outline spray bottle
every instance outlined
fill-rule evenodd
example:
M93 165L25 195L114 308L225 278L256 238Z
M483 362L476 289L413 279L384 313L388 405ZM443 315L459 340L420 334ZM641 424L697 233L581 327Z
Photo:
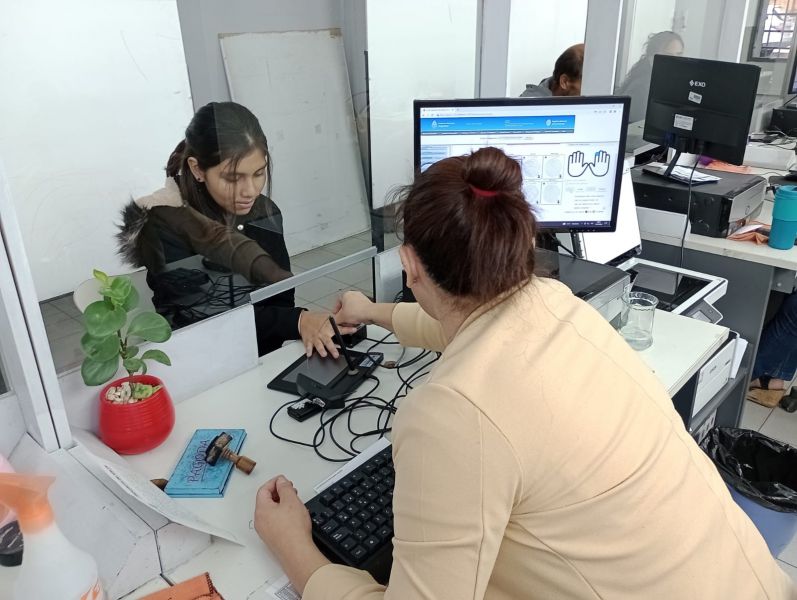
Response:
M96 563L90 555L74 546L62 533L55 523L53 513L47 498L47 491L55 478L49 477L4 473L0 473L0 502L16 512L24 538L24 555L14 590L14 600L104 600L105 596L99 581Z
M0 567L9 567L21 565L23 550L23 541L16 515L13 511L0 503ZM0 453L0 473L13 473L14 469L7 459Z

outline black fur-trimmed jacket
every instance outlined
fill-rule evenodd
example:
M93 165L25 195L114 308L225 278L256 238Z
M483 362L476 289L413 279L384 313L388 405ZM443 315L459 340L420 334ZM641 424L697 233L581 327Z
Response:
M117 234L120 255L131 267L147 267L147 283L153 291L153 305L177 328L203 318L201 307L197 308L196 294L186 294L184 288L175 288L173 263L197 255L242 275L253 285L265 285L291 277L290 260L284 240L281 212L274 202L262 195L257 198L251 211L245 215L237 215L224 222L222 217L206 215L184 204L175 180L168 179L164 188L127 204L122 211L122 223ZM256 304L255 313L259 354L263 354L277 348L286 340L299 339L298 321L302 309L295 307L293 289Z

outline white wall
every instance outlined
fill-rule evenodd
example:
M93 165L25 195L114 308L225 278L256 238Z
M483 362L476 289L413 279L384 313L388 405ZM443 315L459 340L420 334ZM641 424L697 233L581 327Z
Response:
M342 32L352 98L366 187L370 190L370 174L368 168L368 145L366 63L367 37L367 0L342 0Z
M230 99L220 48L218 36L222 33L272 32L299 30L309 30L342 27L342 17L341 0L177 0L179 15L194 106L198 108L211 101L224 101Z
M121 207L131 196L149 192L163 185L163 166L192 113L175 0L4 0L0 22L0 73L3 91L0 95L0 157L5 164L39 300L70 292L97 267L115 273L123 268L115 253L114 225Z
M555 61L562 52L570 46L584 41L588 0L560 0L553 2L546 0L512 0L509 36L509 69L506 94L511 97L518 96L522 93L527 83L537 84L543 79L552 75Z
M447 98L474 98L477 45L477 0L405 0L398 2L383 0L369 0L367 22L371 119L371 143L373 206L383 206L389 191L397 185L411 183L413 171L412 103L414 99Z

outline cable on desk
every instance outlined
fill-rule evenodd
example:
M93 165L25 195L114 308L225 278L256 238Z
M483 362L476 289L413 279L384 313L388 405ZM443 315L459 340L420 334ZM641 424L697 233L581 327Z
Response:
M429 373L429 367L440 358L440 354L425 350L405 362L400 362L394 367L401 383L393 397L388 400L374 395L382 383L377 376L371 375L366 379L374 383L373 387L357 397L347 399L343 409L323 409L319 415L319 420L310 442L288 438L276 432L274 426L277 416L289 406L301 400L293 399L281 405L272 415L269 422L269 432L278 439L301 446L312 448L318 457L330 462L346 462L362 451L356 447L361 440L375 436L382 437L391 430L391 417L397 412L396 402L407 395L415 383ZM374 409L378 410L375 428L362 431L356 430L352 422L352 417L355 412L364 409ZM348 447L335 437L335 424L345 422L349 435ZM321 448L328 439L344 456L330 456ZM418 367L408 376L401 372L414 365ZM388 338L389 334L368 350L369 351Z
M696 161L691 170L688 183L687 208L686 219L681 239L680 250L680 255L678 267L681 268L683 267L685 241L686 234L690 224L691 205L691 201L693 182L693 176L699 161Z

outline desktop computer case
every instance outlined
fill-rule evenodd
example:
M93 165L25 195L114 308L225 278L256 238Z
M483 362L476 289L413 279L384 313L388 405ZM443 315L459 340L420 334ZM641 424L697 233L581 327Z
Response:
M712 237L725 238L759 214L762 206L766 189L766 181L762 177L728 172L708 171L708 174L719 176L721 181L692 186L691 197L691 208L688 212L692 233ZM660 210L687 215L689 188L685 184L642 172L638 169L633 169L632 176L635 198L638 207Z

